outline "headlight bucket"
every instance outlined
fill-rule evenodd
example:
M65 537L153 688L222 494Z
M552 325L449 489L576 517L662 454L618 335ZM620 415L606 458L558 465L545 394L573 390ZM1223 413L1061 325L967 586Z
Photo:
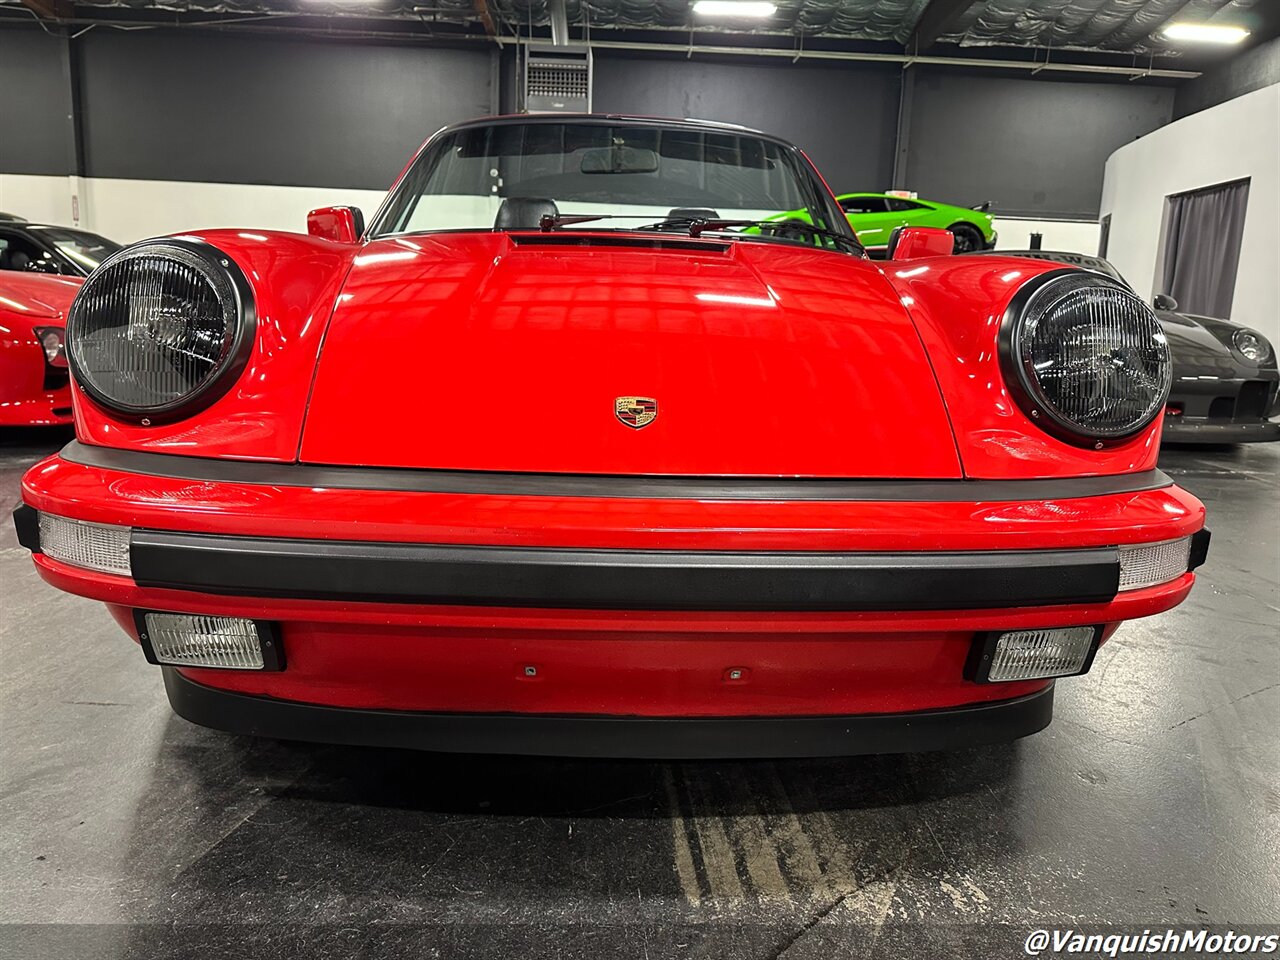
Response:
M1232 333L1231 342L1232 348L1249 362L1259 366L1266 362L1271 356L1271 346L1265 337L1259 333L1249 328L1239 328Z
M110 257L87 280L72 305L67 324L67 356L74 380L96 404L117 417L148 425L179 420L207 407L226 392L246 366L256 332L256 311L251 285L233 260L212 245L199 241L164 238L135 244Z
M1009 302L999 333L999 353L1008 390L1025 414L1047 433L1074 445L1099 449L1129 441L1159 418L1172 383L1172 359L1162 326L1152 310L1124 285L1103 274L1070 268L1050 271L1026 281Z

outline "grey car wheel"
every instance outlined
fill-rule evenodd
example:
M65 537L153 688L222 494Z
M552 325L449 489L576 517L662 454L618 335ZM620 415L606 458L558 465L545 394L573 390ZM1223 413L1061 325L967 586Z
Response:
M953 252L957 254L968 253L982 250L984 246L984 238L980 231L974 226L964 223L958 223L948 228L954 237L954 245Z

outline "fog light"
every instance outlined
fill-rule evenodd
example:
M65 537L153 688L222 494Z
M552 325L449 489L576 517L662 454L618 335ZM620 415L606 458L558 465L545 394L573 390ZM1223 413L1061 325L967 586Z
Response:
M283 669L283 650L273 625L267 622L231 617L136 611L135 616L139 637L148 661L156 664L195 667L268 671Z
M1030 629L980 634L976 642L968 673L971 679L981 682L1000 682L1043 679L1076 675L1088 672L1102 632L1101 626L1078 626L1074 627Z
M1138 545L1123 545L1119 546L1120 568L1119 590L1123 591L1157 585L1178 578L1190 568L1191 538L1187 537L1177 540Z
M131 531L129 527L95 524L52 515L41 511L39 515L39 546L42 553L54 559L71 565L113 574L129 576L131 572L129 551Z

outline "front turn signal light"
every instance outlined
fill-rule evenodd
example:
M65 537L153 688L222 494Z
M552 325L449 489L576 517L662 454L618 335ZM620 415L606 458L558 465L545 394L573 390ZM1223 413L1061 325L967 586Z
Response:
M40 511L39 516L39 548L42 553L55 560L75 566L105 573L127 576L131 576L130 553L131 527L91 523L53 515Z

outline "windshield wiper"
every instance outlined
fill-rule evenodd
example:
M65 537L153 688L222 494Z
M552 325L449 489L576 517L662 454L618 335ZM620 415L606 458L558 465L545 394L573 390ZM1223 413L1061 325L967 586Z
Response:
M539 226L542 231L549 232L559 227L579 224L603 220L646 219L654 214L611 215L603 214L544 214L539 221ZM646 229L644 226L634 229Z
M619 219L616 215L554 214L544 214L539 221L539 226L542 232L550 232L558 227L610 219Z
M799 233L811 237L825 238L853 252L862 252L862 247L854 238L818 227L799 219L782 221L770 219L760 220L683 217L664 220L636 229L663 229L687 227L690 236L696 238L708 231L720 231L735 227L759 228L762 236L775 236L787 240L787 233Z
M807 237L829 239L838 247L860 254L863 248L854 238L818 227L799 219L781 221L771 220L728 219L701 217L679 217L666 219L632 228L636 230L659 230L687 228L689 236L696 238L706 231L719 231L734 227L759 228L762 236L788 239L787 234L803 234ZM643 215L571 214L544 214L539 221L539 228L546 233L561 227L605 220L644 219Z

